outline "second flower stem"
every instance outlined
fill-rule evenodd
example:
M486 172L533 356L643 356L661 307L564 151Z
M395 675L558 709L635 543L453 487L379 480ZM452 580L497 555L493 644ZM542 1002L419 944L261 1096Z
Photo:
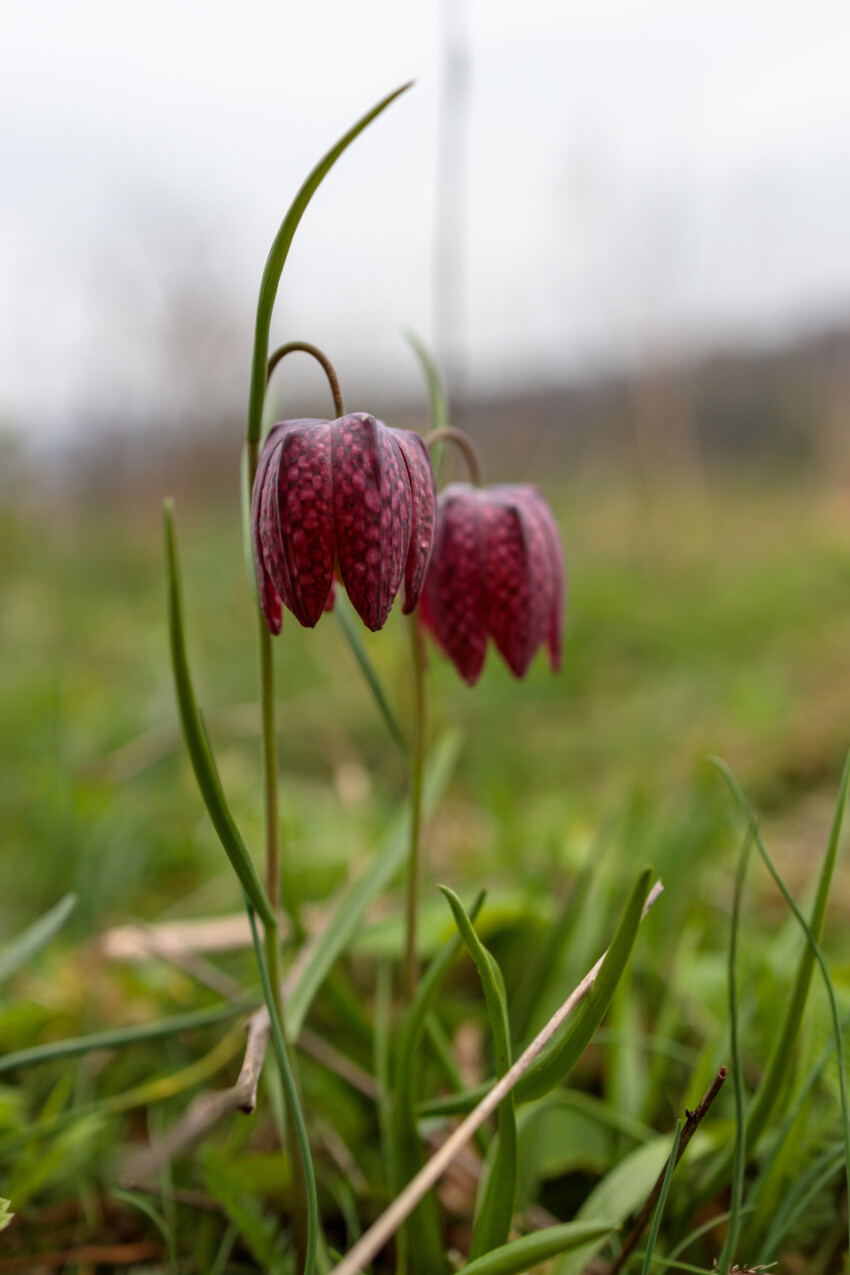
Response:
M271 635L261 616L259 628L264 790L266 847L266 889L273 910L278 913L280 902L279 818L278 811L276 762L276 743L274 717L274 676Z
M418 919L421 876L421 843L422 797L426 729L425 712L425 658L418 613L414 611L409 620L413 669L413 735L411 759L410 804L410 840L407 879L406 904L405 987L408 1002L412 1000L418 980Z

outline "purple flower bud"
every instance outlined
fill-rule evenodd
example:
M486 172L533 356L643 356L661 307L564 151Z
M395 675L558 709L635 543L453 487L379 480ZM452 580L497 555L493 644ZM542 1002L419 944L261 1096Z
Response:
M545 641L553 671L561 667L565 578L559 533L551 511L534 485L507 485L478 488L465 484L452 484L440 493L433 553L426 578L419 615L443 651L453 661L464 680L471 685L478 681L484 662L489 635L515 676L524 677L540 645Z
M262 612L273 634L280 631L282 602L305 627L313 627L332 601L335 568L359 616L371 631L382 628L404 577L405 587L404 612L410 612L418 601L431 551L436 513L436 485L427 449L420 435L390 428L366 413L356 413L331 421L304 419L282 422L271 430L261 452L253 488L251 521Z

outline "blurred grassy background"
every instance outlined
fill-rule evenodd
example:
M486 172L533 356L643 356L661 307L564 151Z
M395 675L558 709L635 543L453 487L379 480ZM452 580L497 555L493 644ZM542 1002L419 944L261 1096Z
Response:
M640 803L655 837L673 836L677 821L726 801L705 758L713 752L725 756L777 829L793 875L805 876L825 823L848 739L850 620L850 518L844 490L814 469L716 465L698 476L662 466L650 480L585 458L572 476L551 470L540 478L561 525L569 574L567 638L563 674L553 677L540 657L525 685L516 684L492 652L481 685L469 691L434 651L431 718L434 731L456 722L466 738L460 771L435 833L438 855L465 872L533 869L631 803ZM0 919L10 934L68 888L81 893L78 930L99 929L128 915L156 916L213 877L222 891L202 896L206 907L239 903L195 793L176 724L166 638L158 501L148 485L141 500L65 492L5 504L0 531L2 585L0 694L4 852L0 861ZM403 786L403 775L338 627L329 616L310 634L288 619L277 649L284 830L305 897L321 893L363 855ZM240 542L234 478L222 476L205 499L190 464L161 479L177 489L192 660L228 784L253 844L260 842L254 635ZM395 614L385 632L366 639L403 715L408 690L407 648ZM524 477L491 447L494 476Z

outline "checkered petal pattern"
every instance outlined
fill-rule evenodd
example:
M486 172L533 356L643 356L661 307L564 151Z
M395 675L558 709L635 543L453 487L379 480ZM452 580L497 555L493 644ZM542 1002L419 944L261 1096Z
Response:
M446 655L454 662L464 680L471 685L477 681L484 664L487 640L489 636L516 677L524 677L539 647L546 643L551 667L556 671L561 666L565 577L559 533L551 512L537 489L529 485L508 485L476 488L464 483L447 486L439 498L434 547L422 597L422 620Z
M426 447L418 435L390 428L366 413L357 413L332 421L307 419L284 422L271 429L259 459L252 497L252 532L262 611L272 633L280 632L283 603L305 627L314 627L324 610L332 608L335 570L363 622L373 631L383 627L404 578L406 612L416 606L430 555L436 512L436 487Z

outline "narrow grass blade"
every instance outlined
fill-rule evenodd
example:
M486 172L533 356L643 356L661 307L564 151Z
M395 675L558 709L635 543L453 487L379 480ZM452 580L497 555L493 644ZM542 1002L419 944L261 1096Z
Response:
M209 1271L209 1275L224 1275L231 1255L232 1250L239 1235L238 1229L233 1223L229 1222L221 1241L217 1254Z
M272 1040L287 1098L290 1115L294 1123L303 1167L307 1198L307 1221L308 1227L304 1275L311 1275L315 1269L318 1239L319 1210L314 1168L306 1128L295 1081L272 988L264 950L258 932L254 911L246 897L246 905L257 963L260 971L264 994L271 1021Z
M570 1021L561 1039L546 1051L517 1085L517 1102L529 1101L543 1096L565 1080L586 1049L606 1012L631 955L649 891L653 869L646 867L635 884L609 948L604 958L596 981Z
M706 1269L703 1265L698 1267L692 1264L668 1258L660 1257L654 1258L655 1264L665 1269L688 1273L686 1275L706 1275ZM635 1254L640 1257L641 1253Z
M603 1240L620 1228L617 1222L574 1222L549 1227L522 1237L470 1262L462 1268L463 1275L520 1275L541 1263L575 1248L588 1243Z
M555 921L548 927L535 947L520 984L512 996L512 1003L518 1007L514 1014L513 1033L515 1041L523 1039L530 1027L536 1010L552 976L553 971L557 969L560 957L586 904L600 860L600 847L596 844L578 875L570 898Z
M168 1101L190 1089L195 1089L225 1067L244 1047L244 1031L237 1027L232 1029L205 1055L177 1071L157 1076L122 1092L101 1096L90 1104L83 1104L37 1117L24 1125L17 1125L10 1134L0 1134L0 1157L5 1157L39 1139L51 1136L84 1117L103 1118L123 1114L134 1109ZM74 1073L68 1069L64 1074L72 1078Z
M848 757L842 778L826 861L820 878L813 916L817 926L817 937L814 927L807 922L765 847L754 815L742 791L728 768L722 763L717 763L748 822L748 834L753 840L761 858L803 931L807 941L807 950L819 965L830 1007L837 1055L844 1144L845 1176L850 1189L850 1107L847 1089L847 1070L842 1028L833 984L818 941L822 932L827 898L838 845L850 781L850 757ZM797 1022L792 1040L793 1045L800 1026ZM805 1000L799 1009L801 1017ZM850 1233L847 1246L850 1252ZM827 864L831 863L827 874Z
M435 362L423 341L414 332L407 332L405 336L419 361L425 376L429 393L429 430L432 432L446 427L449 422L448 403L444 387Z
M409 821L406 813L394 823L379 854L369 868L343 892L321 936L309 951L295 980L287 1005L287 1022L292 1038L296 1039L314 997L331 968L356 933L370 904L389 884L405 862L408 846ZM434 809L441 797L456 762L459 746L458 735L450 734L443 737L436 747L426 773L423 797L423 810L426 816Z
M793 987L782 1024L763 1076L752 1102L748 1118L748 1135L750 1150L754 1149L780 1098L793 1061L795 1049L817 957L816 947L822 936L826 909L840 843L843 819L850 783L850 757L848 757L843 773L831 832L818 883L816 896L808 926L783 886L779 885L810 940L803 949ZM757 837L756 821L743 793L728 767L718 758L713 762L721 772L750 826L753 837ZM768 869L779 884L775 871L768 864Z
M256 320L249 403L247 436L249 443L259 443L266 383L271 319L280 279L296 229L310 201L326 175L356 137L401 94L409 88L411 84L405 84L388 95L356 122L325 155L313 169L298 191L275 237L266 262L259 292Z
M416 1174L425 1160L417 1127L415 1109L418 1061L428 1016L443 980L461 948L461 936L453 934L430 963L419 984L400 1028L396 1064L393 1121L393 1155L396 1173L396 1189L400 1191ZM413 1270L429 1275L445 1266L439 1218L433 1193L428 1193L410 1215L398 1234L399 1248L398 1266L403 1271L410 1260ZM476 916L483 902L483 894L476 900L473 911Z
M207 1192L220 1206L230 1225L241 1239L265 1275L296 1275L285 1253L285 1236L276 1218L263 1210L256 1195L250 1191L232 1158L219 1149L208 1145L202 1154L203 1182ZM219 1269L226 1271L233 1268L227 1265Z
M342 590L337 590L334 604L333 613L349 645L369 687L379 711L395 744L408 764L410 760L410 750L402 730L392 710L378 674L369 656L362 638L359 624L355 622L350 606L342 595Z
M392 1125L392 1091L390 1063L390 1039L392 1020L392 966L390 960L383 960L377 965L375 988L373 1051L373 1069L378 1088L377 1109L381 1146L387 1177L390 1183L398 1180L394 1160Z
M672 1249L666 1261L660 1258L656 1259L660 1264L666 1265L677 1258L702 1236L727 1222L729 1218L729 1213L725 1212L711 1218L694 1229ZM749 1203L741 1210L741 1214L750 1214L753 1210L753 1205Z
M517 1128L514 1095L511 1091L497 1109L498 1129L498 1145L481 1194L470 1250L470 1257L474 1259L506 1244L509 1236L516 1203L518 1171ZM439 886L451 908L461 936L475 964L483 989L493 1042L497 1074L500 1078L509 1070L511 1063L509 1019L501 971L492 955L482 943L458 896L448 886Z
M173 1228L167 1221L163 1215L147 1197L137 1192L112 1187L110 1194L118 1201L137 1209L147 1217L158 1229L166 1244L169 1256L169 1265L172 1275L176 1275L178 1269L175 1239Z
M806 1213L812 1203L841 1168L844 1161L844 1146L828 1148L801 1177L777 1211L762 1251L769 1262L776 1256L780 1245L788 1233Z
M748 830L739 855L735 880L728 963L728 982L730 1037L735 1106L735 1132L730 1197L729 1224L719 1264L720 1275L729 1275L740 1231L747 1144L747 1112L742 1069L742 1058L739 1033L737 993L737 954L742 896L752 840Z
M70 893L65 896L51 909L9 944L0 949L0 986L9 979L16 971L22 967L40 950L49 944L64 925L76 906L76 896Z
M673 1175L676 1167L678 1150L682 1129L682 1123L681 1119L676 1122L672 1146L663 1183L650 1230L642 1268L642 1275L649 1275L652 1262L652 1257Z
M742 1240L742 1246L746 1251L755 1252L759 1249L770 1219L776 1215L778 1208L778 1186L791 1172L791 1164L800 1139L791 1135L805 1124L805 1110L836 1049L836 1039L834 1031L815 1065L809 1070L794 1099L777 1134L771 1141L770 1159L762 1168L747 1195L747 1210L755 1215ZM841 1037L850 1027L850 1016L845 1016L841 1023Z
M108 1030L80 1037L62 1040L13 1052L0 1057L0 1074L20 1068L24 1068L64 1058L79 1056L97 1050L118 1048L206 1027L243 1013L255 1003L246 998L208 1009L174 1016L144 1024Z
M239 880L252 905L266 925L276 925L276 919L256 869L226 801L219 776L209 747L194 694L186 653L182 598L173 504L170 500L164 503L164 519L168 581L168 609L172 659L180 720L196 779L209 816Z

